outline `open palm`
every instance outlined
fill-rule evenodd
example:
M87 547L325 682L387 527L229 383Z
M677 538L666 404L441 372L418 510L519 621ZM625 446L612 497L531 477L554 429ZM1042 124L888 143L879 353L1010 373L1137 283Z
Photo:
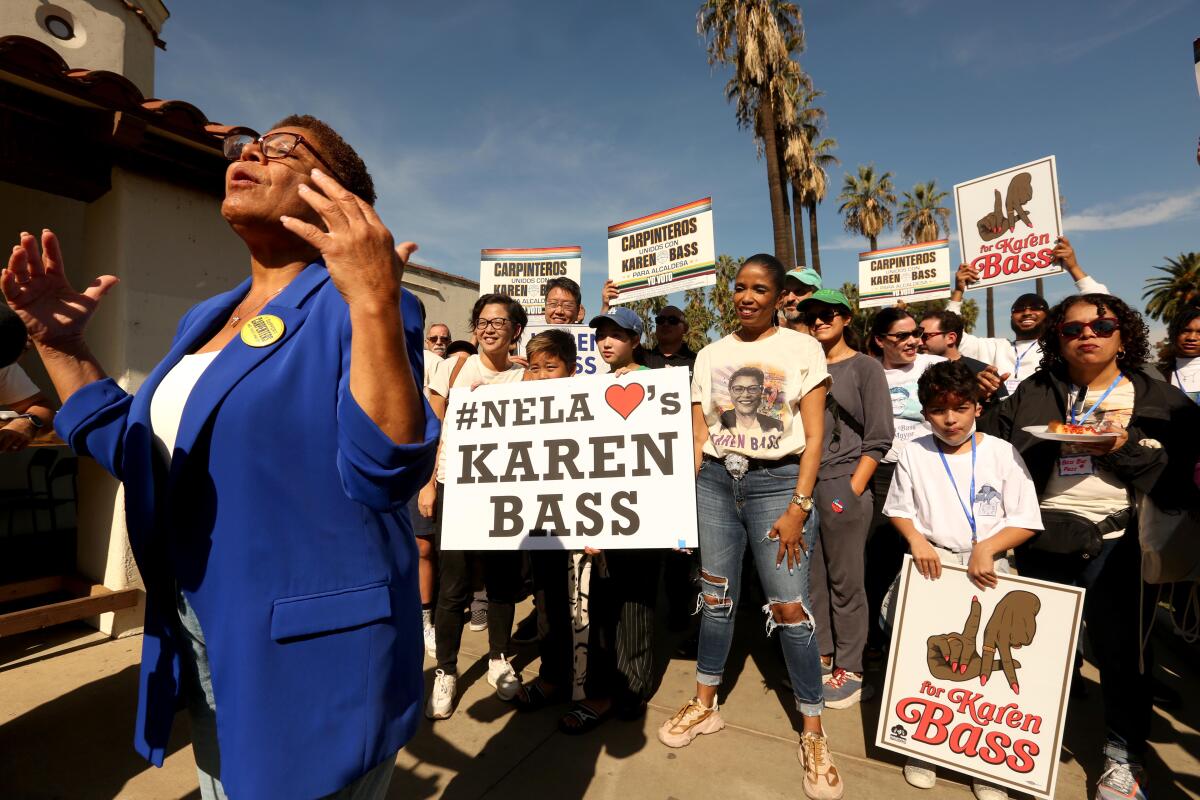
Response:
M119 281L115 276L107 275L97 278L81 293L76 291L67 279L59 241L51 230L43 230L40 251L34 235L22 232L19 244L13 248L7 267L0 276L0 290L10 306L24 323L30 336L35 343L56 349L66 349L71 345L81 342L85 327L104 294Z

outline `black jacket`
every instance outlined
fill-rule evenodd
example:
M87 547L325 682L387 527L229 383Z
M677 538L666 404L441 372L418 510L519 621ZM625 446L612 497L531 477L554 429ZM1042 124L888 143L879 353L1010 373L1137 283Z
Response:
M1128 442L1118 450L1096 459L1096 463L1111 471L1128 486L1151 495L1156 504L1164 508L1195 507L1198 495L1193 476L1200 453L1200 408L1178 389L1153 378L1145 372L1137 371L1127 375L1134 388L1134 408L1128 428ZM1010 398L986 410L980 420L979 429L1010 441L1025 461L1040 496L1044 492L1060 452L1060 443L1039 439L1022 429L1028 426L1043 426L1052 421L1066 419L1069 383L1063 376L1041 369L1022 383ZM1162 444L1162 448L1141 447L1139 441L1152 438Z

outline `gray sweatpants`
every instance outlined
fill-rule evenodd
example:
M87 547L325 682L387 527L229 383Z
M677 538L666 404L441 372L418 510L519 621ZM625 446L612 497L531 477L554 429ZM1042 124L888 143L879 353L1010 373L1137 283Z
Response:
M867 536L873 512L873 497L869 487L860 495L855 495L848 476L819 479L813 494L819 511L820 535L813 550L810 571L810 596L821 655L834 655L834 665L856 674L863 672L863 656L867 641L869 616L864 577L864 556Z

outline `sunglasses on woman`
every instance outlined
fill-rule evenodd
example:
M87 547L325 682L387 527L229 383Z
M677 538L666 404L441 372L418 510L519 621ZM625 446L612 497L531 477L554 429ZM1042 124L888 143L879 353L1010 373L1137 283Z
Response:
M1085 328L1090 329L1094 335L1100 338L1109 338L1120 328L1119 320L1113 317L1101 317L1088 322L1072 321L1060 323L1057 328L1061 338L1071 340L1078 338L1082 335Z
M916 330L882 334L887 338L893 339L898 343L903 342L910 338L920 338L921 334Z
M831 308L827 308L820 310L810 310L802 312L802 320L806 325L811 326L818 320L825 324L830 324L836 317L840 316L839 312L835 309Z

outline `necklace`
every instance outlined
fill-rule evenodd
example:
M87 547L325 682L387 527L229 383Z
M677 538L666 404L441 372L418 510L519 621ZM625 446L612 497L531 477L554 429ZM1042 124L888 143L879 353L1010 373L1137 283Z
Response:
M241 313L245 300L236 307L230 321L228 327L232 328L237 326L242 318ZM256 306L256 309L261 309L268 302L282 291L286 287L282 287L273 292Z

